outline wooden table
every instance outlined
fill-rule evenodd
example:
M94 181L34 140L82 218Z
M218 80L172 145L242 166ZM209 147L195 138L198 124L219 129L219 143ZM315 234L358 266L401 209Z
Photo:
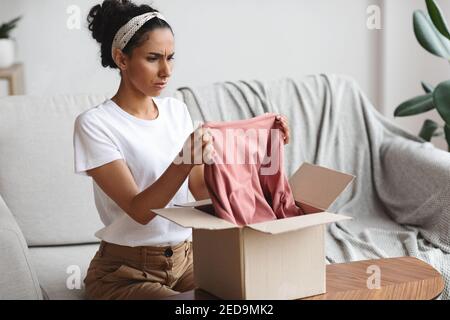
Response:
M429 300L437 298L442 292L444 288L444 282L440 273L430 265L414 257L402 257L396 258L369 260L338 264L331 264L326 266L327 278L327 293L306 298L302 300L419 300ZM214 300L218 298L200 289L197 289L166 298L170 300ZM374 275L372 271L368 272L370 266L375 266L381 277L379 284L379 288L368 289L368 278ZM374 284L370 279L369 284Z
M17 63L8 68L0 68L0 79L5 79L8 83L8 88L9 95L21 95L25 93L24 91L23 70L23 64Z

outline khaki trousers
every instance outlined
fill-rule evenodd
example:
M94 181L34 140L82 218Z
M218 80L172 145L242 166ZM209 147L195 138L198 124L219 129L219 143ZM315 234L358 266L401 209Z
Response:
M90 264L85 281L86 295L88 299L158 299L194 289L192 247L192 241L185 241L174 246L158 247L150 246L134 247L122 246L102 241L99 249Z

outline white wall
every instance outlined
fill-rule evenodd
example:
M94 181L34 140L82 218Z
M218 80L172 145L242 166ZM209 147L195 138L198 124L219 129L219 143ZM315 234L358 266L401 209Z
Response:
M434 57L423 50L416 41L412 29L412 12L419 7L425 9L424 0L395 1L391 0L284 0L277 1L261 0L158 0L146 2L152 4L168 18L174 29L176 42L176 57L174 74L169 87L162 95L168 95L179 86L202 84L218 81L247 79L274 79L286 76L299 76L312 73L343 73L351 75L357 80L378 109L391 118L395 107L404 100L421 93L420 79L435 84L450 77L450 66L444 61ZM90 8L101 0L0 0L0 21L5 21L23 13L24 17L14 35L17 39L19 50L18 59L25 64L27 93L37 95L89 92L115 92L119 79L116 72L101 67L98 47L86 28L85 17ZM367 17L366 8L372 4L382 5L382 30L368 30L366 26ZM397 123L412 133L417 133L425 117L430 117L439 120L438 116L431 112L425 116L394 119ZM67 8L74 3L81 8L82 26L80 30L70 30L65 26L68 18ZM439 3L450 18L450 1L438 0Z
M372 43L378 32L366 30L366 6L371 1L351 0L287 0L279 1L257 0L237 1L197 0L193 1L177 0L160 0L150 2L167 16L174 28L176 40L176 55L175 70L169 90L184 85L209 83L213 81L247 79L271 79L286 76L297 76L309 73L325 72L346 73L355 77L373 100L377 100L377 86L375 68L371 62L377 57ZM17 39L19 48L19 60L23 61L26 68L27 94L39 94L109 91L116 89L118 78L115 72L101 68L97 45L88 32L84 23L87 12L98 1L78 0L1 0L0 21L24 14L24 19L14 34ZM77 4L81 9L84 24L81 30L69 30L66 26L67 15L66 10L70 4Z

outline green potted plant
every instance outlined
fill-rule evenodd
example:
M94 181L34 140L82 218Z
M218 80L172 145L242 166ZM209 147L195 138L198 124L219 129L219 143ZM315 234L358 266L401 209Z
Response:
M17 23L22 17L18 17L8 22L4 23L0 25L0 68L5 68L11 66L14 62L15 54L14 47L14 43L10 36L10 32L15 28Z
M399 117L409 116L423 113L431 110L436 109L443 120L443 125L429 119L425 121L418 135L427 141L431 141L432 137L437 136L445 136L450 153L450 80L446 80L435 87L422 81L422 87L425 92L425 94L413 98L400 104L394 112L394 116ZM433 0L425 0L427 8L428 14L421 10L416 10L413 15L413 23L415 35L418 41L423 48L429 52L450 62L450 35L448 26L445 18L438 4Z

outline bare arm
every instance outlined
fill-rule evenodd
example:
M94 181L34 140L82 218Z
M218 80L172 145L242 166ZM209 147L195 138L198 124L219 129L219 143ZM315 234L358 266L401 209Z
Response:
M189 175L189 189L196 200L202 200L210 198L204 179L204 163L203 165L199 165L194 167L191 171Z
M150 209L164 208L174 196L184 181L188 176L194 166L193 164L181 164L177 165L172 163L160 177L160 178L144 190L140 192L129 169L123 160L117 160L107 164L87 171L87 174L91 176L103 191L123 210L132 218L139 223L144 225L150 222L156 216Z

